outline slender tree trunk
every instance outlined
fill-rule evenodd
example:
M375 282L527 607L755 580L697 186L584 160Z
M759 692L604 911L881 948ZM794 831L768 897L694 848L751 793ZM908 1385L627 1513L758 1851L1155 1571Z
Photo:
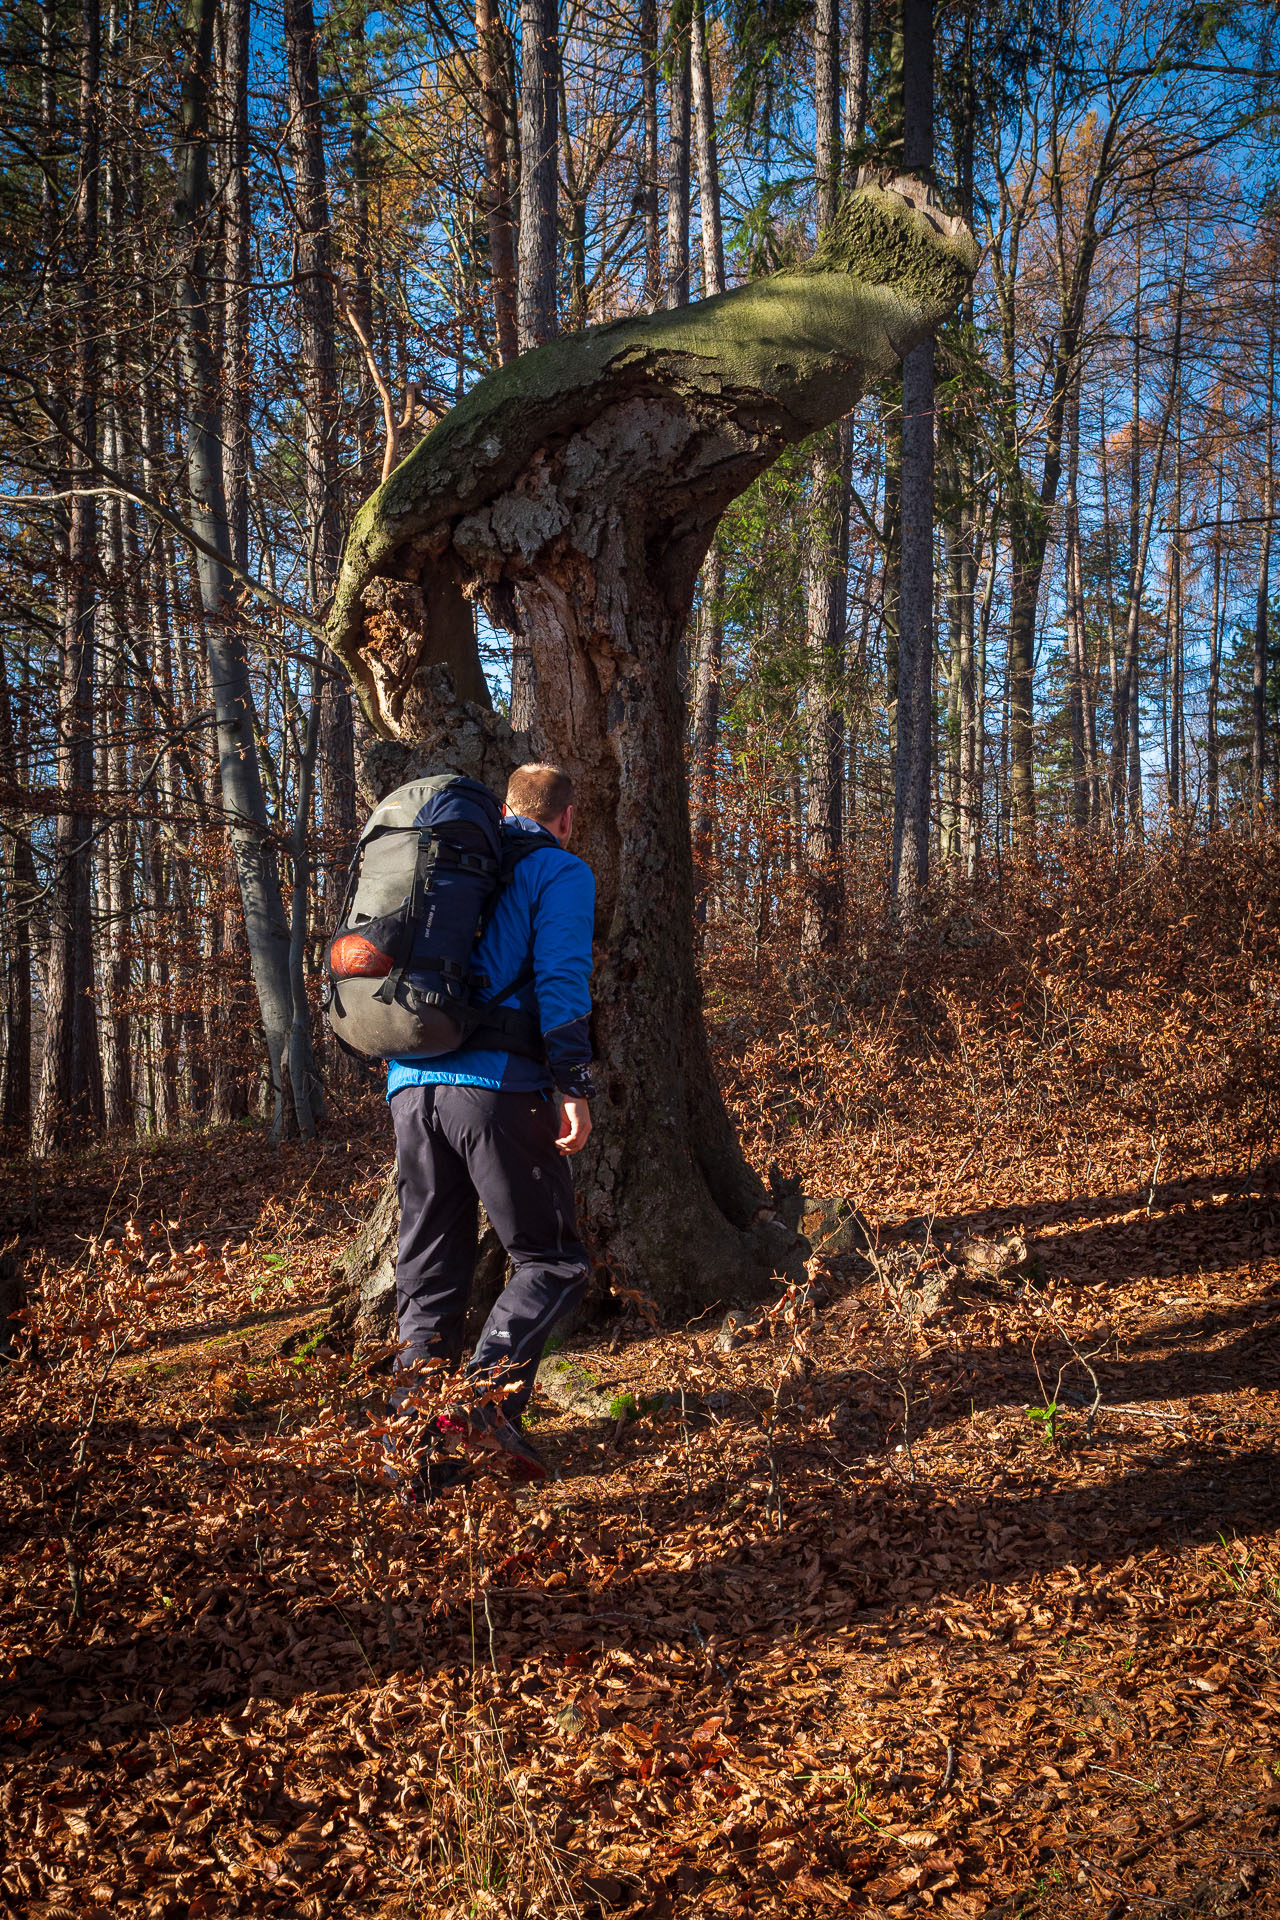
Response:
M115 1133L132 1125L131 1036L128 1003L131 968L130 936L133 905L129 821L119 813L97 840L97 891L99 1032L103 1071L104 1125ZM125 564L122 503L114 498L105 504L101 537L102 573L108 585L99 603L98 626L101 645L100 689L99 789L103 805L122 808L129 790L129 718L125 668L129 653L126 616L123 601ZM109 358L104 449L108 462L119 472L127 467L117 397L127 389L117 328L108 333ZM114 196L109 168L108 206Z
M843 661L845 579L841 568L843 460L839 433L830 433L819 440L812 458L806 568L808 675L806 691L806 883L802 941L807 952L833 952L839 944L842 903L843 718L840 691ZM839 21L838 0L818 0L814 16L815 181L817 230L825 231L836 218L841 173Z
M1113 819L1123 823L1126 802L1130 831L1140 837L1143 827L1139 685L1142 600L1151 539L1173 412L1179 390L1183 333L1183 285L1176 290L1169 381L1161 411L1144 507L1141 486L1141 398L1139 327L1135 326L1135 365L1131 438L1129 522L1130 526L1130 561L1124 650L1117 679L1119 694L1114 718L1110 771Z
M1251 709L1250 766L1250 799L1256 826L1260 821L1265 798L1267 755L1267 685L1270 660L1269 623L1270 567L1275 496L1275 287L1273 282L1268 343L1267 392L1261 525L1255 608Z
M216 716L221 796L236 864L246 933L274 1090L273 1137L278 1138L297 1110L287 1080L287 1049L293 1014L289 967L289 938L267 818L254 730L254 711L243 632L229 573L222 563L202 551L195 558ZM207 230L210 216L208 118L214 0L188 0L188 54L182 83L180 136L175 157L174 241L177 260L176 301L189 426L186 449L190 515L193 529L214 552L227 552L229 541L217 375L211 357L206 262Z
M692 694L691 733L692 802L691 820L695 883L694 912L699 927L705 924L711 871L716 759L718 741L724 625L723 620L724 560L719 541L713 541L703 565ZM706 37L704 0L692 0L690 27L690 68L701 221L704 298L720 294L725 287L715 109Z
M898 726L901 541L902 424L899 383L897 392L882 395L880 408L885 460L885 493L883 531L884 562L881 589L881 615L884 632L886 683L886 700L889 716L889 751L891 764L896 765Z
M866 138L870 37L870 0L851 0L847 33L846 80L844 115L844 175L846 184L851 184L859 155Z
M90 492L78 491L71 502L67 556L68 575L59 694L59 785L78 810L60 814L55 837L53 880L49 895L49 948L44 988L45 1042L33 1145L40 1154L83 1140L98 1130L102 1120L102 1087L94 993L92 850L92 805L94 789L95 611L97 598L96 503ZM69 450L68 479L74 489L89 489L99 433L97 335L100 323L98 265L100 138L100 37L98 0L82 0L79 25L79 159L74 217L75 251L73 418L81 451Z
M723 553L718 541L712 543L703 566L691 719L691 825L695 883L695 919L699 925L705 925L714 853L713 838L724 629L722 602L724 586Z
M252 276L252 213L249 176L248 76L250 35L250 0L225 0L220 131L224 145L226 177L222 211L222 239L225 285L223 320L223 402L225 479L232 559L243 568L249 560L249 510L248 477L250 442L249 409L252 386L252 353L250 341L250 300Z
M972 765L972 799L965 812L969 835L966 845L966 877L971 883L977 877L981 844L987 764L986 735L988 650L998 558L997 527L997 505L993 501L988 536L987 576L978 623L977 655L975 667L974 729ZM999 830L999 804L997 799L997 839Z
M3 1073L0 1082L0 1129L12 1130L25 1140L31 1121L32 1071L32 973L33 907L38 887L27 821L16 808L1 815L7 852L2 870L6 930ZM26 785L25 768L20 758L13 714L8 661L4 646L0 643L0 777L18 789Z
M1211 834L1220 824L1220 762L1218 728L1218 716L1222 638L1222 611L1229 598L1229 581L1223 582L1222 519L1225 457L1220 449L1217 463L1215 520L1213 550L1213 580L1206 718L1206 772L1208 799L1208 823Z
M490 268L499 362L504 365L518 353L517 273L511 174L507 143L506 62L503 42L504 28L497 0L474 0L481 113L486 161L484 200L489 242Z
M1086 830L1090 818L1089 783L1085 722L1086 644L1078 497L1080 374L1078 369L1073 385L1069 411L1067 478L1065 506L1065 615L1067 636L1069 723L1072 759L1072 822L1078 832Z
M518 262L518 345L522 352L548 341L558 330L556 295L556 245L558 206L559 96L560 65L558 0L521 0L520 109L521 154ZM517 730L536 731L538 720L538 690L531 652L522 634L511 636L511 723Z
M556 249L558 160L559 36L558 0L521 0L520 122L521 143L518 333L521 352L545 342L556 333Z
M645 240L645 305L651 309L658 307L663 288L660 230L658 78L659 66L657 0L640 0L638 28L642 73L643 123L643 166L641 186Z
M933 732L934 344L931 337L913 349L903 361L902 542L892 890L897 910L907 924L915 917L919 893L928 877ZM933 165L933 0L903 0L904 163L908 171L930 173Z
M667 244L666 307L676 308L688 305L690 294L690 146L691 124L691 16L693 0L671 0L668 23L669 109L667 192Z
M725 278L714 98L706 33L705 0L691 0L691 77L699 194L704 298L724 292Z
M1183 777L1185 762L1183 707L1183 601L1182 568L1183 472L1181 404L1179 400L1175 442L1173 520L1170 547L1170 619L1169 626L1170 666L1170 753L1168 776L1168 806L1173 821L1188 804Z
M283 20L290 95L289 144L293 173L295 215L294 286L298 309L305 419L304 442L310 601L316 611L326 608L334 586L340 550L339 498L338 389L335 350L336 321L328 187L319 83L317 33L311 0L284 0ZM331 921L354 846L356 813L353 718L349 689L338 674L329 674L320 689L320 800L326 832L334 844L328 868L325 907ZM323 1116L323 1092L312 1061L304 1085L293 1084L303 1133L313 1131L313 1119ZM295 1010L294 1031L307 1027L305 1008ZM290 1050L300 1059L305 1051L300 1040Z

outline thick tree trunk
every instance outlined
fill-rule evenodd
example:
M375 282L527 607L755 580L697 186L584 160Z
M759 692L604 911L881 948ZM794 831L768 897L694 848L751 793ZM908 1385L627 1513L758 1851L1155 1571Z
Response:
M854 194L806 266L681 310L612 323L554 343L483 380L418 448L357 516L337 593L329 638L349 667L373 724L405 747L387 754L384 776L415 763L499 767L515 748L485 704L465 590L481 596L491 617L529 639L541 689L540 746L573 773L580 797L575 840L596 875L598 960L594 990L599 1066L595 1134L580 1164L583 1221L596 1257L625 1284L651 1286L667 1307L738 1295L794 1255L795 1244L742 1157L711 1072L693 957L693 881L678 653L700 564L725 506L784 449L839 418L955 305L971 279L975 255L967 230L908 201L927 197L916 182Z

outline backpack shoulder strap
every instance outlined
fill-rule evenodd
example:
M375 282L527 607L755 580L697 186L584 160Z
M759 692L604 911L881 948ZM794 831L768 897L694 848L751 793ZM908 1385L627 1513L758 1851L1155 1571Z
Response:
M559 842L547 829L539 827L536 832L503 833L501 843L502 854L501 873L501 883L505 884L511 877L520 863L533 852L546 848L559 849Z

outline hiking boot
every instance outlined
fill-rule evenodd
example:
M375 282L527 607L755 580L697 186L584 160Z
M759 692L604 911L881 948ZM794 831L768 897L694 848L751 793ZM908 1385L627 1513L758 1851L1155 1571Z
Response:
M386 1463L383 1476L395 1488L404 1504L410 1507L426 1505L468 1477L474 1463L464 1457L446 1454L434 1449L424 1456L410 1454L406 1457L388 1434L383 1441Z
M402 1496L407 1506L414 1507L425 1506L467 1479L472 1470L472 1462L459 1457L442 1457L428 1461L404 1483Z
M486 1405L474 1408L454 1407L437 1419L437 1429L448 1439L455 1440L464 1450L473 1449L490 1457L494 1465L516 1484L531 1484L551 1479L551 1469L517 1424L509 1420L497 1406Z

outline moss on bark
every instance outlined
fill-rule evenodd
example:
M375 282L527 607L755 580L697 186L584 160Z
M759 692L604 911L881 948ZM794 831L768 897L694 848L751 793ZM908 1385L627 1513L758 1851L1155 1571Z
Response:
M466 597L482 599L494 621L523 634L540 689L534 749L571 771L579 793L576 845L592 865L597 881L597 970L593 991L600 1058L595 1134L575 1167L583 1229L595 1260L623 1285L650 1289L669 1310L750 1299L771 1272L794 1270L807 1245L780 1220L740 1151L710 1069L692 953L693 883L677 653L705 548L726 505L786 447L842 415L958 302L977 262L973 240L914 182L866 185L847 200L811 262L691 307L628 319L552 342L483 380L386 481L359 516L349 541L330 630L379 732L447 759L454 741L500 756L502 723L477 702Z
M865 186L848 196L812 258L801 266L687 307L627 318L560 338L492 373L459 402L363 506L351 529L329 624L331 644L350 670L372 726L390 736L398 735L400 716L393 676L380 668L383 636L366 596L378 576L415 580L425 588L422 662L458 661L458 610L472 586L450 538L455 523L512 487L525 469L593 421L632 398L666 396L710 430L718 423L759 441L762 465L790 444L845 414L864 391L957 305L976 267L976 247L966 228L947 218L913 181ZM720 499L709 498L704 475L697 478L699 509L717 516L753 475L728 475ZM678 486L667 489L661 510L674 519L688 506Z

